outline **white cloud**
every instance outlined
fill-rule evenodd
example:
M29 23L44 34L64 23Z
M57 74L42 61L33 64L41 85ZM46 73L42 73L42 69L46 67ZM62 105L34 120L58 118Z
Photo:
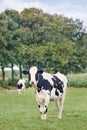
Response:
M49 11L47 12L54 14L52 13L63 14L65 16L74 18L75 20L77 18L84 22L84 25L87 26L87 11L86 13L87 7L87 3L84 7L81 5L73 5L69 3L63 3L65 4L60 4L53 6L55 5L51 6L53 5L50 6L46 9L44 9Z
M35 7L38 8L43 9L43 11L50 13L54 14L52 13L62 14L68 17L78 18L82 20L83 21L85 26L87 26L87 14L86 12L87 8L87 4L84 5L84 8L82 5L78 4L73 4L69 1L70 2L66 2L66 1L61 3L56 1L56 3L55 1L53 5L50 0L48 4L48 2L40 1L37 0L33 2L33 0L32 1L32 2L27 1L29 0L25 1L27 0L23 1L24 0L20 1L22 0L1 0L0 3L0 12L4 11L6 9L14 9L20 11L21 11L25 8Z
M25 2L27 1L23 2L25 1L21 2L23 1L11 0L2 0L0 6L0 12L4 11L6 9L14 9L20 11L21 11L25 8L36 7L40 8L42 6L41 3L36 1L37 2Z

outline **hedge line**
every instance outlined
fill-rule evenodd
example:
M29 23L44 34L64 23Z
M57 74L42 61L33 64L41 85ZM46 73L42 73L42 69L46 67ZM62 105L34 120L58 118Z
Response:
M72 75L67 75L68 81L68 85L71 87L87 87L87 74L70 74Z
M71 87L77 87L79 88L83 87L87 87L87 74L69 74L71 75L67 75L68 82L68 86ZM8 89L9 89L13 87L17 87L17 85L18 79L13 79L15 80L8 79L10 80L6 80L4 81L0 80L0 87L2 87ZM28 81L27 80L26 86L29 87L30 87L30 85Z
M16 87L15 88L17 87L17 83L19 79L13 79L15 80L10 79L8 80L4 80L6 81L0 80L0 87L2 87L6 89L12 89L12 87ZM26 88L30 87L30 85L28 81L26 81Z

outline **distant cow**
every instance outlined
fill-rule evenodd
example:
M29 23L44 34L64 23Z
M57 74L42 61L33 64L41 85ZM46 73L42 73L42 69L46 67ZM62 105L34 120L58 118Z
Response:
M38 70L37 67L33 66L34 67L31 67L29 71L23 71L24 74L29 74L29 76L30 84L35 85L36 95L36 101L38 102L38 106L41 114L41 119L46 119L46 115L48 108L49 102L51 101L55 101L58 113L58 118L61 119L62 115L62 113L64 101L66 90L67 84L67 80L66 76L62 74L59 72L55 73L57 74L52 74L45 72L41 71L43 70Z
M22 92L26 87L26 81L24 79L20 79L17 84L18 93L21 94Z

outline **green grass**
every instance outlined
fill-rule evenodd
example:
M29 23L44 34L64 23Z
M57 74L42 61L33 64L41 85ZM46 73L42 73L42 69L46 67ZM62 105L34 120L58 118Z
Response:
M87 89L85 88L68 88L67 90L64 107L62 119L60 121L57 117L57 114L55 104L54 102L50 102L47 116L47 120L41 120L40 118L40 114L38 109L37 104L35 100L35 94L33 89L31 88L29 88L29 89L22 94L23 95L19 95L14 91L10 91L8 90L7 92L1 91L0 94L0 130L87 130Z

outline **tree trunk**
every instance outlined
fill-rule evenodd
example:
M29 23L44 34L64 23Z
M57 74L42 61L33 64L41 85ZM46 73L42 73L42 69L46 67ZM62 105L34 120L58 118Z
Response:
M2 70L2 79L5 80L5 73L3 65L1 68Z
M21 80L22 78L22 68L20 63L19 66L19 72L20 76L19 74Z
M14 71L13 66L14 66L12 62L11 64L12 74L12 81L14 78Z

